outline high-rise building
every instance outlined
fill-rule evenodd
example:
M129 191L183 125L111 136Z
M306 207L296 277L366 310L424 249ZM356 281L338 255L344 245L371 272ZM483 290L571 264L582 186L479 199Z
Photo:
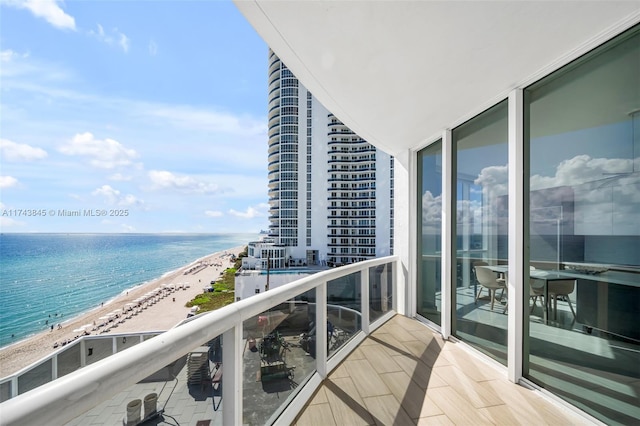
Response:
M270 50L269 55L268 135L269 217L270 222L268 244L252 245L248 255L262 260L248 263L266 269L267 257L272 268L309 265L336 266L391 254L393 245L393 158L365 141L346 126L320 103L298 80L278 57Z

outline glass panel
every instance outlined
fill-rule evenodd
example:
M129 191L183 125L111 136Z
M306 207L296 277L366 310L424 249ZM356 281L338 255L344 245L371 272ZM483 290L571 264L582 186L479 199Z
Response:
M274 418L284 409L297 393L296 389L307 380L315 370L315 316L316 309L314 289L245 321L243 325L244 342L243 365L243 424L252 425L270 424L269 418Z
M135 345L139 344L141 340L139 335L130 335L128 336L120 336L116 337L117 352L119 352Z
M0 402L3 402L9 399L11 395L11 381L7 381L0 384Z
M67 425L118 424L196 424L200 420L209 420L209 425L222 425L222 346L221 335L192 349L188 354L181 357L136 384L122 390L117 394L72 421Z
M442 142L438 141L418 152L418 227L420 234L417 251L419 257L417 261L417 313L438 325L441 324L441 251L442 223L441 217L442 209Z
M389 311L394 309L393 300L393 263L387 263L387 264L369 268L369 320L371 323L385 314Z
M357 272L328 282L327 285L327 336L328 356L329 358L338 350L354 335L361 330L362 323L361 318L361 273Z
M640 327L637 319L640 308L640 83L640 26L630 31L534 85L525 91L529 130L530 170L529 214L530 262L533 267L527 289L530 293L528 330L525 334L525 374L532 380L608 424L635 424L640 417L639 391L640 367Z
M508 109L506 100L454 130L452 134L454 146L455 168L456 217L455 221L456 235L455 243L456 257L454 276L453 298L455 309L453 328L455 334L506 366L507 330L505 269L507 261L508 211Z
M114 337L110 336L103 337L92 339L85 342L86 352L86 365L92 364L109 356L113 355L113 341Z
M74 371L80 368L81 362L80 344L75 344L67 347L57 355L57 367L58 377L61 377Z
M41 364L24 373L18 377L18 394L22 394L51 381L52 377L52 359L49 359Z

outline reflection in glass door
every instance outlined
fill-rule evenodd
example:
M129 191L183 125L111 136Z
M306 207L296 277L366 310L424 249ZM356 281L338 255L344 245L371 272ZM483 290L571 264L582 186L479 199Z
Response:
M525 336L525 376L533 381L608 424L637 424L640 417L640 328L638 320L640 309L640 122L640 25L529 87L524 93L530 159L529 220L530 272L529 289L528 332Z
M441 254L442 222L441 218L442 210L442 141L437 141L418 153L418 227L419 233L418 237L417 282L417 313L423 316L436 324L441 325Z
M456 258L454 262L452 298L454 308L452 328L454 334L505 365L507 357L507 293L506 286L508 214L508 129L508 115L507 100L497 105L452 131L454 152L456 204L454 226Z

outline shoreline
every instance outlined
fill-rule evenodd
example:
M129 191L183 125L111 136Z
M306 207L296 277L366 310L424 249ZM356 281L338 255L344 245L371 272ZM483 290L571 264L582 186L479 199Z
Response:
M164 273L159 277L134 286L123 291L100 305L60 322L61 327L37 333L0 349L0 378L4 378L13 374L46 357L57 350L54 344L73 339L81 333L72 331L86 324L98 324L102 321L99 318L116 309L124 306L158 287L185 284L182 289L178 289L148 308L129 318L108 332L92 331L92 335L103 335L147 331L166 331L185 318L190 309L184 305L202 292L203 287L209 285L210 281L217 279L224 270L233 265L230 259L232 255L238 256L246 244L212 253L201 257L186 265ZM193 270L195 265L205 265L200 268Z

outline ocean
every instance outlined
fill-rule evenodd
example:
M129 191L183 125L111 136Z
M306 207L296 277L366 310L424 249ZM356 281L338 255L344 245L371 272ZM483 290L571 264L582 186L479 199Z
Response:
M8 233L0 235L0 348L48 329L50 325L66 321L110 301L122 293L190 263L206 255L246 244L259 238L259 234L19 234Z

